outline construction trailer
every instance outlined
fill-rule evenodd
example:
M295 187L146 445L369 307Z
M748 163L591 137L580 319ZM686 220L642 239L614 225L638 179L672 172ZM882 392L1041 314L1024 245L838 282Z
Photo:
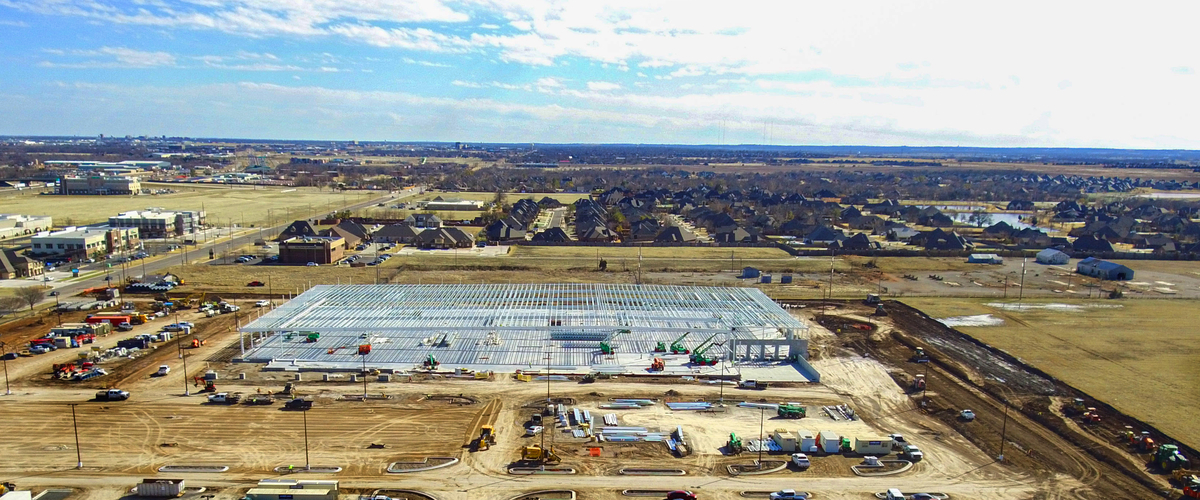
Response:
M142 482L137 484L135 488L137 496L146 497L177 497L182 495L185 490L185 480L181 479L144 479Z
M798 442L798 451L806 453L809 453L818 451L817 442L817 438L815 434L807 430L802 429L795 431Z
M826 430L827 431L819 431L817 438L817 446L819 451L831 454L835 454L840 452L841 436L835 432Z
M245 495L246 500L338 500L339 490L339 483L335 480L301 480L279 479L265 479L259 481L257 486L247 491Z
M780 447L781 451L788 453L792 453L798 451L798 439L795 434L785 429L776 429L771 436L772 440Z
M854 445L853 449L855 453L862 455L883 456L891 453L893 448L893 441L891 438L870 436L871 437L856 437L854 440Z

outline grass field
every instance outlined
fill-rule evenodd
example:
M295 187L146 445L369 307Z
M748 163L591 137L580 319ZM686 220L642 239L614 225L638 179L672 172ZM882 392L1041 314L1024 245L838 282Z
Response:
M210 225L227 225L229 220L245 226L262 225L268 222L268 214L275 224L340 208L347 204L354 204L380 196L379 192L348 191L344 194L327 190L319 191L314 188L296 188L292 190L276 187L257 189L240 186L236 188L182 184L156 184L146 183L144 187L177 189L178 193L163 195L115 196L37 195L33 194L0 198L0 213L51 215L56 227L102 222L119 212L157 207L180 210L206 210Z
M961 331L1003 350L1134 417L1149 423L1171 436L1193 447L1200 446L1200 426L1195 425L1194 410L1200 407L1200 332L1193 325L1197 302L1181 300L1059 301L1024 301L1031 307L1020 311L1007 311L987 305L997 300L945 298L913 299L903 301L936 318L989 314L1004 320L1004 325L984 327L956 327ZM1067 304L1081 307L1074 311L1046 308L1045 304Z

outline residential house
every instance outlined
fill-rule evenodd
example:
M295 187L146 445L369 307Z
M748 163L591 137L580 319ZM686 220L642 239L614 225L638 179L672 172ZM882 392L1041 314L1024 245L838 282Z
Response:
M1073 241L1071 247L1073 251L1080 252L1094 253L1101 252L1113 252L1114 248L1108 240L1094 235L1089 235L1077 238Z
M973 249L974 245L970 243L963 237L956 232L950 231L946 231L938 228L931 231L923 232L909 239L910 244L923 247L927 250L941 250L960 251Z
M687 230L677 226L670 226L665 228L655 237L654 242L659 243L688 243L696 241L696 235Z
M571 241L569 236L561 227L552 227L536 234L532 237L532 241L539 242L547 242L562 243Z
M439 228L443 226L443 221L436 215L428 213L415 213L407 216L404 221L405 224L416 228Z
M415 227L407 224L391 224L381 228L373 234L374 241L382 243L395 243L410 244L415 242L418 233Z
M44 272L44 267L41 262L18 254L12 249L2 249L0 252L0 279L10 279L27 278L42 275Z

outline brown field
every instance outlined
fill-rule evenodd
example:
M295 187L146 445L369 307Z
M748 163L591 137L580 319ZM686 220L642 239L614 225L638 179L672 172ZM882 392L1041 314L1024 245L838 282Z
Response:
M383 195L379 192L361 191L333 192L328 190L320 191L314 188L298 188L289 192L277 187L257 189L240 186L236 188L182 184L161 184L145 183L145 188L169 188L181 191L175 194L131 196L71 196L27 194L0 198L0 213L10 213L50 215L56 227L102 222L119 212L157 207L182 210L206 210L210 225L226 225L230 222L248 227L268 223L268 215L274 224L280 224L291 218L302 218L362 202Z
M162 465L212 464L229 466L233 470L268 470L278 466L305 464L301 413L281 411L281 405L221 407L202 404L203 395L181 400L178 396L156 396L143 392L126 402L108 403L99 402L83 403L76 408L83 464L88 465L104 464L106 468L149 474ZM401 456L457 456L468 425L479 408L439 405L435 408L400 408L388 403L371 404L336 402L322 397L308 414L308 435L312 464L380 468ZM70 410L64 404L44 403L0 406L0 432L27 438L0 442L0 450L8 467L31 471L73 466L76 461ZM367 450L370 443L390 443L391 449Z
M1200 395L1196 381L1200 379L1200 333L1192 324L1197 306L1195 301L1175 300L1068 301L1026 300L1029 305L1063 303L1088 307L1078 312L1059 311L1043 308L1020 311L1004 311L987 305L998 300L947 298L910 298L903 301L936 318L988 314L1004 319L1004 325L985 327L956 327L964 332L1020 358L1038 368L1193 447L1200 446L1200 427L1195 425L1194 410L1200 406Z

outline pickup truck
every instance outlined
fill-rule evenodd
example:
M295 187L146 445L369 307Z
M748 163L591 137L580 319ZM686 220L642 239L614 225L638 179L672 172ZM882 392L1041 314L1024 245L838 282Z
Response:
M109 389L107 390L103 390L96 393L96 399L102 401L120 401L129 399L130 392L117 389Z
M160 365L154 376L160 377L165 376L170 373L170 365Z
M241 399L241 395L236 393L235 394L223 393L208 395L208 402L216 404L235 404L239 403Z
M306 410L311 409L313 402L302 398L297 398L289 401L285 404L285 409L292 410Z
M738 387L743 389L764 390L768 388L769 384L766 382L761 382L754 380L745 380L738 382Z

